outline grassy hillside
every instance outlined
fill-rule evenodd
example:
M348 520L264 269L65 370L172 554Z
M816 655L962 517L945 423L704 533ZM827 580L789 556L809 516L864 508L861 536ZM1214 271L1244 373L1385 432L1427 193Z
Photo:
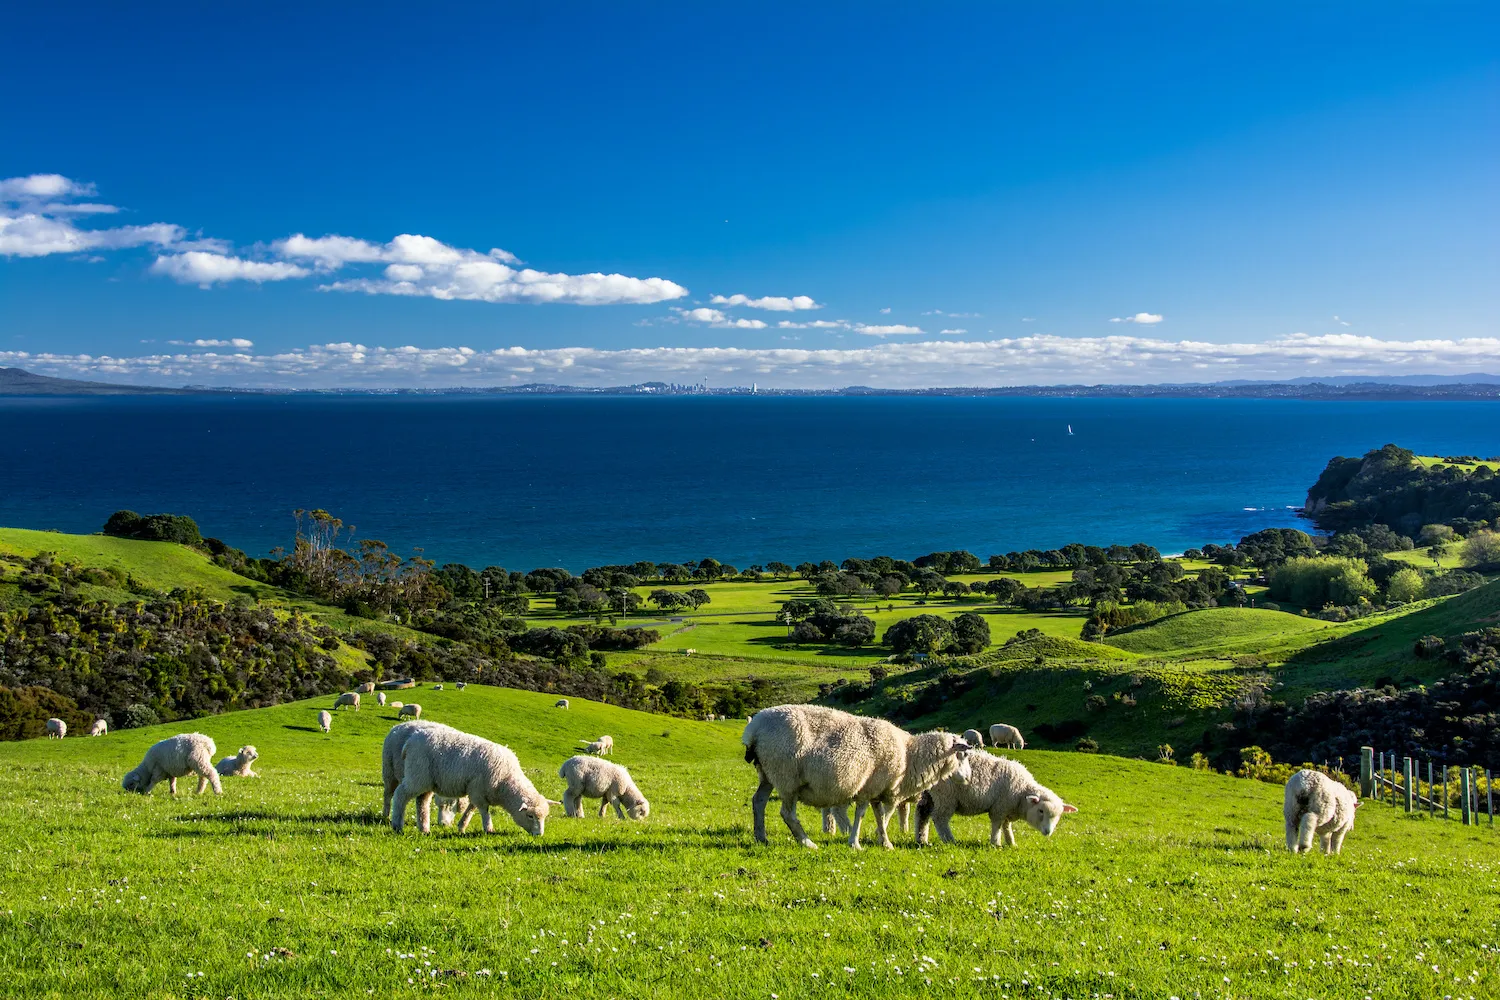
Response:
M270 598L283 595L276 589L244 578L213 564L205 553L179 545L119 538L100 535L79 535L0 527L0 554L30 557L44 551L56 552L61 559L78 561L86 566L123 570L147 587L163 591L179 588L196 588L217 599L227 601L238 595Z
M1223 607L1202 609L1161 619L1110 635L1106 640L1106 645L1143 655L1190 657L1211 653L1225 653L1243 649L1253 651L1302 633L1329 629L1330 623L1289 613L1264 609Z
M1500 990L1491 944L1497 939L1492 832L1366 807L1340 858L1291 856L1282 846L1279 787L1109 757L1021 751L1037 776L1080 808L1049 841L1024 828L1013 851L988 848L980 819L954 820L961 844L917 851L898 833L896 850L852 852L828 838L817 853L795 847L774 814L770 847L751 844L748 801L755 779L740 757L739 724L670 720L577 701L561 712L543 695L474 687L412 693L430 716L510 743L544 792L559 794L555 770L577 740L607 732L654 806L647 822L553 818L539 841L500 819L497 835L392 833L379 823L378 743L394 719L371 708L339 716L327 736L312 725L322 701L220 716L193 725L0 746L0 952L8 997L293 997L432 993L542 997L808 996L830 990L846 996L1133 997L1488 996ZM155 738L193 727L214 735L223 754L248 741L261 749L260 779L229 779L224 797L127 796L118 779Z

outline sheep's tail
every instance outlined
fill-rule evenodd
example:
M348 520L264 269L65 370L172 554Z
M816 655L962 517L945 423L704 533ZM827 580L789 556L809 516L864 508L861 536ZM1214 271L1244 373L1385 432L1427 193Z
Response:
M754 741L752 741L746 744L746 748L744 756L746 763L759 767L759 763Z

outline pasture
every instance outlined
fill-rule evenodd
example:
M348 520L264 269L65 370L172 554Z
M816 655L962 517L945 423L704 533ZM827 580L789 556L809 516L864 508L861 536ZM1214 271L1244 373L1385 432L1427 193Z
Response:
M944 997L1486 997L1500 992L1500 882L1494 832L1365 806L1341 857L1293 856L1282 847L1281 788L1177 767L1076 753L1018 752L1036 776L1079 807L1049 840L1023 827L1014 850L986 846L987 820L955 819L960 844L919 849L899 833L895 851L854 851L826 836L818 852L797 848L774 816L770 846L754 846L748 833L753 770L741 760L740 722L692 723L574 700L565 712L546 694L450 686L402 693L428 716L510 744L544 793L560 797L556 768L584 740L607 732L654 806L647 822L551 817L544 838L534 840L497 815L497 834L394 834L380 823L379 748L392 711L339 712L329 735L317 732L313 717L331 698L89 738L0 744L0 964L9 997L511 996ZM226 779L224 796L135 797L119 789L119 778L156 738L194 728L215 737L222 757L251 742L261 750L260 779Z

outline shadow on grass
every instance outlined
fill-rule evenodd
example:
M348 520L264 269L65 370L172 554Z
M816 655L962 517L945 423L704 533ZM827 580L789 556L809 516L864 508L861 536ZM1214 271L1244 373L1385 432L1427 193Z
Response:
M287 724L283 724L282 728L290 730L315 733L322 732L317 726L306 726Z
M181 824L236 824L250 822L274 822L282 824L345 824L359 826L379 826L385 823L377 811L348 811L307 814L289 814L255 810L239 810L239 811L170 817L170 822ZM171 836L185 835L186 831Z

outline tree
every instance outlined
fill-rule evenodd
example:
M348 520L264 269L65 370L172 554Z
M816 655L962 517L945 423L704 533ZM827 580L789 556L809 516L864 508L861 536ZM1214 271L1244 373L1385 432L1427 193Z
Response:
M796 573L809 581L819 573L819 567L810 561L806 561L797 565L795 569Z
M1387 600L1399 602L1409 602L1422 599L1425 595L1425 582L1421 574L1416 569L1406 568L1397 571L1391 578L1386 587Z
M933 653L945 648L952 640L952 627L946 619L933 615L918 615L893 623L884 634L884 643L897 653Z
M691 607L695 610L704 605L711 603L710 595L704 590L699 588L687 590L683 595L689 603Z
M1356 604L1361 599L1375 599L1379 590L1368 574L1368 565L1362 560L1337 556L1291 558L1268 573L1269 591L1273 600L1283 600L1311 608L1319 608L1328 603L1343 606Z
M878 596L885 597L890 597L901 592L905 586L905 582L900 577L893 575L886 575L874 584L873 589Z
M991 641L991 634L988 622L980 614L969 612L957 616L953 623L953 646L957 652L965 654L979 653L988 647Z
M1461 545L1460 555L1463 566L1479 570L1488 570L1500 566L1500 534L1489 531L1480 531L1469 536Z
M874 641L876 633L875 625L873 620L863 615L856 615L853 619L839 626L834 632L834 640L842 645L852 647L861 647Z
M941 591L946 581L941 574L931 569L921 569L917 573L913 582L919 591L925 596L935 592Z
M799 644L813 643L823 641L823 633L818 627L810 622L804 621L796 624L792 631L792 639Z
M945 596L955 600L960 598L969 592L970 588L967 584L961 581L947 581L942 586L942 592Z
M783 562L773 561L766 564L767 569L776 579L783 579L791 575L793 571L793 567Z

